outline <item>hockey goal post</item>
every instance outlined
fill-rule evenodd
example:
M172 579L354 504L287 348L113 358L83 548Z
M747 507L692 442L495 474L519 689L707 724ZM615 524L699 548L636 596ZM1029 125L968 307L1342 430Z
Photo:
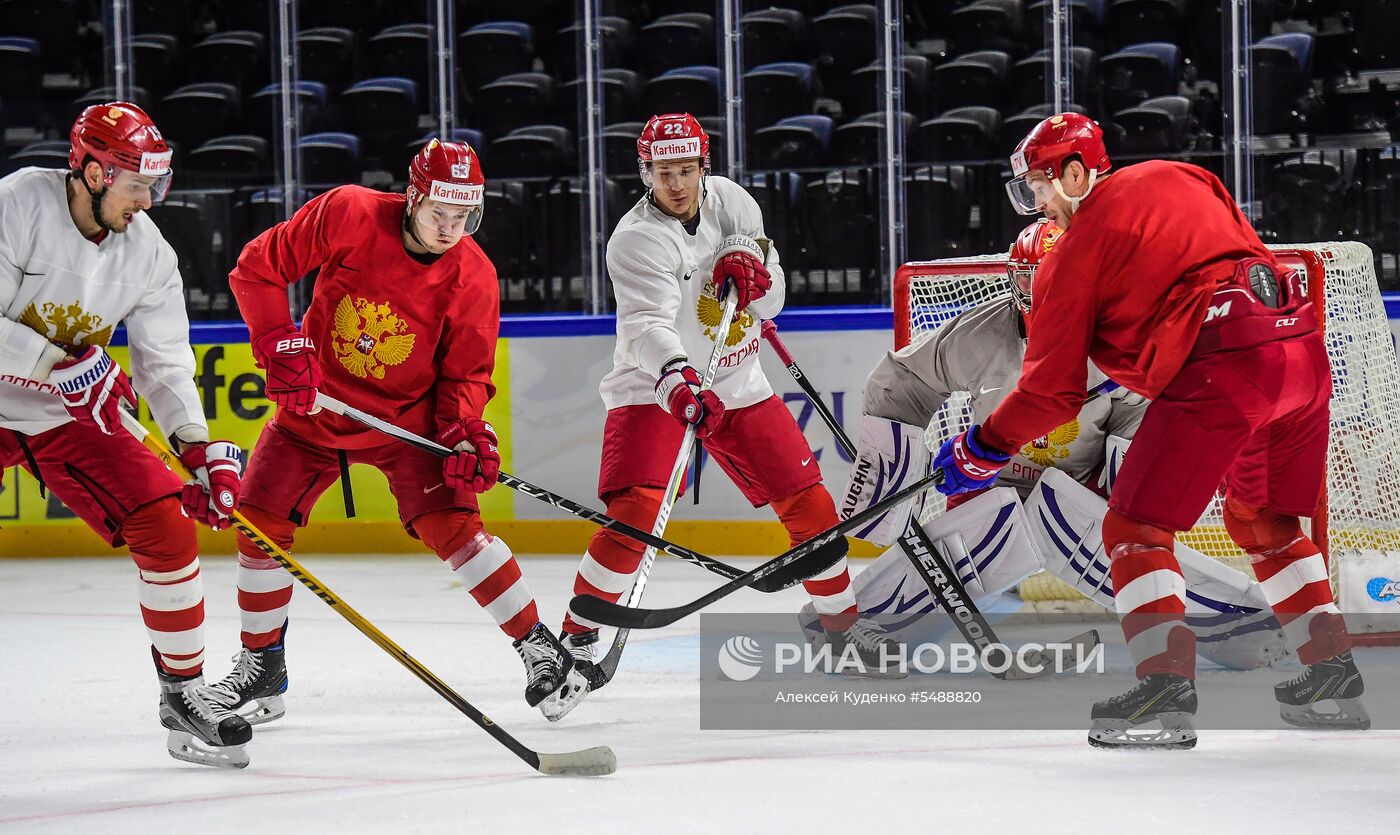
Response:
M1371 249L1357 241L1272 246L1283 263L1302 271L1322 319L1334 384L1327 476L1322 498L1309 530L1327 555L1340 605L1354 633L1389 633L1377 642L1393 643L1400 609L1400 519L1400 367L1376 279ZM958 313L996 297L1010 297L1004 254L905 263L894 280L894 330L897 349L924 338ZM1200 551L1248 572L1248 560L1225 533L1218 496L1191 531L1183 532L1180 539ZM932 449L972 422L967 394L955 393L932 420L926 438ZM1049 611L1082 597L1055 578L1042 572L1021 585L1023 599ZM924 512L926 520L943 511L942 497L931 493Z

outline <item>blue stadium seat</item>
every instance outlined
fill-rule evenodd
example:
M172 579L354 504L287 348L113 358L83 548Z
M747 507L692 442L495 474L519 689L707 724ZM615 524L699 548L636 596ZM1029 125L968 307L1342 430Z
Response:
M1006 102L1011 63L1011 58L1007 53L999 51L980 51L967 54L935 68L931 88L939 112L962 106L993 106Z
M158 123L170 126L171 138L189 148L194 148L215 137L233 133L240 128L241 99L237 88L232 84L217 82L201 82L180 87L162 99L152 116Z
M1106 112L1113 113L1134 106L1150 98L1176 94L1182 62L1182 51L1178 45L1164 42L1147 42L1128 46L1101 59L1099 65L1103 86L1103 96Z
M302 29L296 36L300 74L302 78L322 82L337 90L351 81L356 73L356 51L354 34L350 29L342 27L314 27Z
M490 137L501 137L521 126L549 122L555 115L555 91L553 78L544 73L526 72L504 76L480 88L476 95L477 124Z
M641 70L648 76L655 77L671 69L715 63L715 27L712 14L688 12L663 16L642 27L639 38Z
M363 170L359 139L352 134L341 132L321 132L303 136L297 146L301 156L301 179L303 183L314 185L337 185L345 183L358 183Z
M340 129L360 137L366 157L376 157L380 165L388 167L396 161L398 151L407 140L418 133L417 124L419 112L417 86L409 79L393 77L367 79L353 84L339 95L336 103L337 121Z
M643 111L646 116L674 112L688 112L698 117L718 115L719 111L719 92L720 72L716 66L687 66L669 70L662 75L646 82L643 94Z
M884 112L869 112L835 129L829 154L829 158L832 164L843 166L860 166L876 164L885 157ZM897 122L905 137L906 147L917 123L916 117L911 112L902 112Z
M1021 0L976 0L970 4L954 10L950 16L950 28L951 54L957 55L979 50L997 50L1015 54L1024 54L1024 33L1026 27ZM1042 25L1038 18L1033 25Z
M1296 114L1298 99L1311 84L1311 66L1312 40L1310 35L1299 33L1289 33L1266 37L1250 47L1250 55L1253 90L1254 116L1253 126L1255 134L1266 134L1291 132L1307 128Z
M460 36L458 46L460 69L470 89L474 90L503 76L531 71L535 55L533 27L526 23L512 20L482 23L473 26Z
M746 124L755 127L770 125L788 117L809 113L813 110L814 98L813 87L814 71L811 65L797 62L781 62L755 67L744 74L743 87Z
M983 106L968 106L953 109L920 124L916 131L910 158L919 161L972 161L1001 158L1010 150L998 153L997 141L1000 134L1002 119L1000 114L995 108Z
M244 30L215 33L194 44L188 52L189 75L191 82L218 81L231 83L243 91L266 82L269 74L265 34L257 31Z
M430 76L430 51L433 43L432 28L428 24L410 23L388 27L368 39L365 51L369 58L369 74L378 77L398 77L410 79L421 88L428 88Z
M280 123L278 117L279 102L281 95L281 85L274 83L265 86L245 100L243 121L247 131L270 140L276 133L280 133ZM306 131L319 122L327 101L327 84L317 81L298 81L293 89L300 106L300 130Z
M815 167L822 164L830 144L834 121L829 116L808 114L784 118L777 123L760 129L754 133L748 158L749 167L758 170L771 170Z
M807 19L801 12L794 9L774 8L764 8L744 14L741 23L743 35L744 62L746 66L754 66L785 61L804 61L809 59L811 49L809 44Z

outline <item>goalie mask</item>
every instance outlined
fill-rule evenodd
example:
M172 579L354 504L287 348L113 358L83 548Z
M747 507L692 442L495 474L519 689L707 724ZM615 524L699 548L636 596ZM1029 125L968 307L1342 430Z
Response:
M1032 289L1035 276L1042 259L1052 248L1064 231L1047 219L1041 219L1024 228L1010 247L1006 268L1014 303L1023 314L1029 314L1032 302Z
M424 199L466 208L466 219L462 234L469 236L478 231L484 211L484 175L476 152L466 143L441 141L434 138L416 155L410 164L407 189L408 211L411 215Z

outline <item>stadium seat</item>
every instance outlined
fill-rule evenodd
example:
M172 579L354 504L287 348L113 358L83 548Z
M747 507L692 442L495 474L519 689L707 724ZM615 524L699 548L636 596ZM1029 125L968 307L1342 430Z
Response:
M680 13L663 16L642 27L638 40L641 69L650 78L676 68L715 63L715 27L712 15L701 13Z
M869 178L858 171L842 170L807 181L803 190L802 209L810 258L809 268L815 270L840 270L868 268L878 262L880 219L878 196Z
M0 176L5 176L23 167L35 167L65 170L69 168L68 155L71 143L66 139L61 140L44 140L26 145L5 159L0 170Z
M78 55L74 48L78 33L78 3L74 0L0 0L0 35L8 37L25 37L37 40L46 71L63 73L76 71Z
M1135 43L1154 41L1180 43L1184 32L1185 0L1109 0L1107 15L1108 40L1111 46L1118 48Z
M528 216L527 191L523 184L496 179L493 174L488 176L484 194L485 208L480 227L472 238L491 259L499 278L503 281L528 275L532 232ZM502 310L539 312L540 306L527 304L509 305L506 292L501 293Z
M40 46L37 40L29 37L0 37L0 109L0 125L36 124L42 119L39 94L44 72L44 65Z
M1280 161L1270 166L1256 187L1262 195L1266 228L1261 234L1273 233L1272 239L1281 241L1314 240L1348 240L1357 238L1358 231L1351 219L1355 210L1355 150L1347 149L1338 151L1308 151L1297 157Z
M391 26L369 38L366 45L366 53L369 58L369 74L378 77L400 77L410 79L422 89L427 89L430 83L431 51L433 42L432 29L428 24L411 23Z
M818 58L817 64L824 90L839 99L843 97L851 83L851 74L876 60L876 50L879 13L874 5L854 4L837 7L811 21L810 29Z
M743 91L746 124L753 128L774 124L783 119L813 112L813 88L814 72L811 65L797 62L781 62L758 66L745 73Z
M504 76L480 88L476 95L478 126L490 137L501 137L522 126L549 122L555 115L555 91L553 78L544 73L526 72Z
M285 218L282 197L282 188L273 188L255 191L236 206L237 214L242 217L238 222L241 226L244 234L238 240L249 241ZM297 193L298 199L295 205L300 206L310 200L313 195L309 190L301 189Z
M505 75L531 72L534 58L534 30L529 24L512 20L483 23L473 26L461 35L458 42L458 51L460 70L469 88L474 90Z
M301 3L299 10L299 25L303 30L313 28L343 28L358 34L365 34L379 28L384 22L379 6L384 5L378 0L361 1L356 3L329 3L323 2ZM400 6L408 6L408 3L396 3Z
M1071 43L1098 51L1102 50L1107 0L1070 0L1071 13ZM1026 4L1025 17L1025 32L1028 43L1035 49L1045 48L1043 23L1047 7L1053 0L1031 0Z
M1115 113L1112 120L1121 131L1118 140L1118 151L1127 155L1156 155L1181 152L1188 149L1193 132L1190 100L1181 96L1163 96L1147 100L1137 106Z
M1006 118L1002 124L998 148L1008 156L1011 151L1029 132L1037 124L1055 113L1054 105L1042 104L1030 107L1011 117ZM1080 104L1071 104L1067 109L1072 112L1084 114L1088 111Z
M159 97L169 91L180 76L180 45L174 35L161 33L138 35L132 38L131 47L133 79Z
M605 121L635 120L641 118L641 80L636 72L624 69L604 69L599 79L602 90L602 113ZM580 114L581 100L585 99L584 86L586 79L576 78L560 86L557 117L561 124L571 125L576 123Z
M201 82L180 87L162 99L152 116L160 124L167 125L173 139L178 141L188 148L197 147L210 139L235 132L240 126L240 98L237 88L231 84L219 82Z
M637 171L638 158L636 145L637 140L645 126L644 122L625 122L607 125L603 131L604 155L604 163L607 176L614 177Z
M956 107L971 106L993 106L1006 101L1011 62L1008 53L997 51L980 51L967 54L935 68L931 88L937 108L942 112Z
M865 114L884 108L884 67L882 62L874 62L853 73L849 87L841 101L844 115ZM913 113L925 113L929 106L928 86L932 68L928 57L921 55L904 55L902 60L904 109Z
M1113 113L1136 105L1150 98L1173 95L1177 92L1179 75L1182 64L1182 50L1176 43L1150 42L1131 45L1102 58L1099 63L1099 72L1103 87L1102 93L1106 112Z
M634 52L636 33L633 23L626 18L614 16L603 16L598 19L603 68L616 68L637 69L634 60ZM577 68L578 36L582 24L576 23L557 31L553 39L553 48L541 56L548 70L560 78L574 78L580 75Z
M514 178L521 177L551 177L568 176L577 172L573 133L566 128L552 125L534 125L518 128L505 136L491 141L489 153L492 167L492 177Z
M754 133L747 159L749 169L772 170L816 167L823 162L831 139L833 124L831 117L820 115L800 115L782 119L776 124L761 128Z
M744 63L747 67L786 61L807 61L810 55L807 20L803 14L795 9L767 8L746 13L742 19Z
M1254 111L1253 129L1256 134L1284 133L1306 128L1296 114L1296 107L1299 97L1311 84L1311 60L1312 40L1310 35L1299 33L1289 33L1266 37L1250 47Z
M868 113L836 128L833 134L829 157L832 164L843 166L855 166L874 165L885 157L884 120L883 110ZM916 118L912 113L903 112L898 121L903 131L907 148L910 136L916 127Z
M405 143L399 156L389 169L397 183L402 180L412 160L432 138L441 138L435 129L420 136L414 137ZM466 143L475 151L484 170L490 175L491 169L486 138L482 131L469 128L453 128L448 136L449 141Z
M188 43L192 17L187 0L130 0L127 4L131 11L131 32L144 34L161 33L172 35L178 43Z
M905 179L906 205L907 251L911 259L923 260L969 254L972 211L976 198L971 171L960 164L914 168Z
M417 88L412 80L393 77L367 79L353 84L340 94L336 102L337 122L341 129L360 137L366 157L376 157L381 165L391 164L402 145L418 133L417 123L419 114Z
M232 83L241 90L247 90L266 82L269 74L265 34L258 31L245 30L216 33L205 38L191 47L188 53L189 77L192 82L217 81Z
M1024 38L1025 22L1021 0L976 0L970 4L954 10L950 16L950 52L954 56L980 50L998 50L1013 54L1025 54ZM1040 19L1035 19L1034 25L1042 25Z
M270 140L280 129L279 111L282 86L275 83L267 85L246 100L244 108L244 126L249 132ZM315 81L299 81L294 88L300 111L300 130L307 131L319 122L327 100L327 88L324 83Z
M644 116L674 112L688 112L698 117L713 116L719 114L719 92L720 72L716 66L696 66L677 67L645 83L642 102Z
M188 170L189 182L198 185L250 185L268 183L272 177L270 143L262 137L251 135L233 135L211 139L186 155L184 168Z
M1002 122L1000 114L995 108L983 106L968 106L953 109L918 125L909 158L916 161L976 161L1003 157L1006 153L997 153L997 144Z
M1047 78L1053 78L1053 59L1047 50L1040 50L1014 64L1012 70L1013 97L1016 109L1028 107L1047 101ZM1098 94L1099 74L1094 71L1097 60L1095 52L1085 47L1073 47L1070 51L1072 66L1072 89L1077 100L1096 102Z
M299 71L302 78L321 82L337 90L352 81L356 71L356 54L354 33L350 29L341 27L316 27L303 29L297 35L296 40L299 53Z
M793 172L779 172L750 173L746 189L759 206L766 236L773 240L779 254L780 263L787 272L805 269L805 254L799 221L799 213L801 208L802 176Z
M303 136L297 146L301 159L301 181L306 184L331 186L346 183L358 183L363 170L359 139L352 134L340 132L323 132Z
M73 118L88 106L110 102L118 98L114 87L99 87L88 91L81 96L74 100L70 109ZM135 86L130 89L127 100L144 109L151 108L151 97L144 87Z

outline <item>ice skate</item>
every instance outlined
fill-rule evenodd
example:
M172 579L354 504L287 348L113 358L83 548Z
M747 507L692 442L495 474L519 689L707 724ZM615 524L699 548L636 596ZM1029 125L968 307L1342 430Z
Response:
M282 695L288 687L284 648L287 626L284 622L279 643L256 650L245 647L234 657L235 665L230 674L216 684L214 690L216 696L226 693L234 697L223 705L241 716L252 726L272 721L286 714Z
M170 755L178 760L220 768L245 768L250 760L244 747L251 738L252 731L248 722L224 706L230 695L206 684L202 675L180 677L158 671L161 686L160 721L169 731L167 744Z
M527 677L525 695L527 703L532 707L538 706L542 701L563 687L574 667L574 659L542 623L537 623L524 638L513 643L525 666Z
M1092 711L1093 725L1088 735L1089 745L1104 748L1190 749L1196 746L1197 738L1193 718L1197 708L1197 697L1193 681L1178 675L1161 674L1148 676L1128 692L1094 704ZM1132 730L1152 722L1160 723L1160 729L1149 729L1135 734Z
M832 649L834 661L844 654L848 646L852 646L861 662L861 671L855 671L843 668L841 672L858 677L877 678L905 678L909 674L901 662L902 648L869 620L857 620L853 625L844 631L827 630L826 635Z
M1371 721L1360 699L1364 689L1364 683L1349 650L1328 659L1307 666L1299 676L1275 686L1275 696L1280 705L1280 716L1288 723L1299 727L1319 729L1361 730L1370 729ZM1321 712L1314 709L1317 702L1332 700L1338 709L1334 712Z
M598 632L594 630L577 633L563 633L561 644L573 659L574 667L566 677L564 685L539 704L544 717L552 722L558 721L575 708L589 693L602 688L607 682L607 678L594 659L595 647L598 641Z

